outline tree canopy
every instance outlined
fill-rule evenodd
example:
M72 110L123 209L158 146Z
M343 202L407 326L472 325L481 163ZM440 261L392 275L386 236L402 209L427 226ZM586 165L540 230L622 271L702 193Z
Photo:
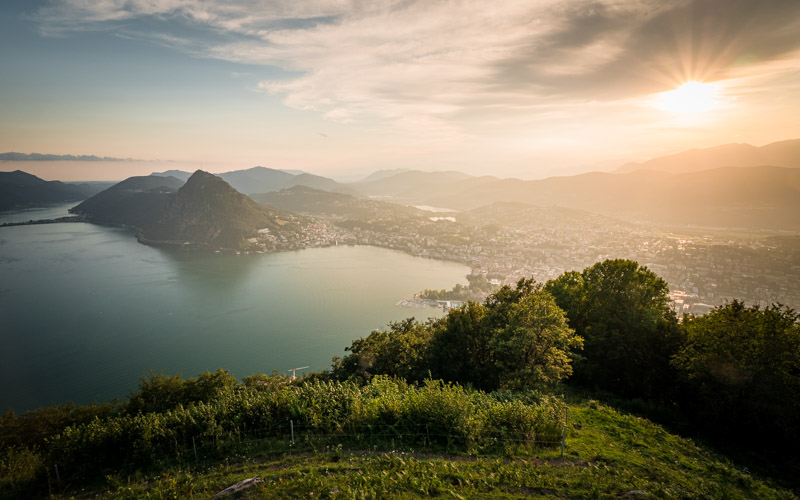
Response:
M566 311L569 324L584 341L582 359L575 363L573 379L580 384L599 387L629 397L651 397L668 389L675 375L668 361L678 348L680 337L676 318L670 308L667 283L650 270L633 261L620 259L602 261L580 272L568 272L546 284L546 288L555 298L559 306Z
M708 426L719 432L742 432L744 436L763 438L763 429L780 429L782 440L797 441L800 415L800 316L793 310L776 304L763 309L758 306L746 307L742 302L733 301L702 316L685 318L683 325L685 341L672 361L689 384L690 396L685 404L692 411L698 413Z
M504 286L487 298L484 304L469 302L463 306L449 311L443 318L421 324L412 319L390 324L388 330L372 332L368 337L355 340L347 350L351 353L341 359L335 358L331 375L339 380L354 377L367 379L379 373L418 382L429 376L488 390L503 388L529 388L552 384L570 376L574 349L579 349L582 341L567 324L564 314L550 294L532 280L523 278L515 287Z

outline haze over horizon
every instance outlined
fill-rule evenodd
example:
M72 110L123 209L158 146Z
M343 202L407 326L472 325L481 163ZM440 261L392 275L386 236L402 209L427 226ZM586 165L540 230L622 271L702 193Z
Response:
M141 159L145 162L55 162L39 166L62 180L112 180L173 168L222 172L259 165L352 179L378 169L458 170L468 173L532 179L591 170L609 170L626 163L691 149L736 142L759 146L800 136L800 3L787 1L685 0L666 3L650 0L460 2L259 1L178 0L38 1L10 0L0 5L0 62L6 70L0 76L0 151Z

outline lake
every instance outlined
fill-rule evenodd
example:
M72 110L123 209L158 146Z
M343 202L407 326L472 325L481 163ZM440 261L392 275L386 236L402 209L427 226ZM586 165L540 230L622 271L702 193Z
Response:
M224 367L239 378L246 375L309 365L311 371L329 368L332 356L343 356L351 341L391 322L415 315L419 319L441 315L441 310L396 307L398 300L424 289L450 288L457 283L465 284L469 268L460 264L413 257L399 252L364 246L323 248L263 255L230 255L187 253L140 245L129 230L79 223L0 227L0 411L10 407L18 412L53 403L105 401L127 395L148 371L195 376L200 372ZM0 223L66 215L67 205L26 212L0 214Z

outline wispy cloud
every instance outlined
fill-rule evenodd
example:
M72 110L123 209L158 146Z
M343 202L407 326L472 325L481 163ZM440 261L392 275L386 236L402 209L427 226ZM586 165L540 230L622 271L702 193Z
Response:
M157 42L212 58L284 68L299 75L288 79L262 81L257 88L281 97L287 106L316 111L335 121L383 120L417 133L454 136L469 128L464 122L498 115L500 110L552 118L574 106L589 103L627 102L631 97L661 91L689 79L720 80L733 77L743 86L743 70L762 67L778 78L793 67L788 62L800 45L800 2L781 0L678 0L666 3L660 0L506 0L498 3L481 0L309 0L52 0L34 14L44 34L63 35L75 30L108 28L145 18L208 28L208 32L226 37L191 38L162 32L148 34Z

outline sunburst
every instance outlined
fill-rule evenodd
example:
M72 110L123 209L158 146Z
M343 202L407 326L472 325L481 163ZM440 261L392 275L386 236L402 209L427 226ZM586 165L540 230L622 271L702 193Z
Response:
M690 114L707 112L719 108L722 102L718 85L696 81L688 81L676 89L658 94L656 105L661 109L674 113L685 114Z

